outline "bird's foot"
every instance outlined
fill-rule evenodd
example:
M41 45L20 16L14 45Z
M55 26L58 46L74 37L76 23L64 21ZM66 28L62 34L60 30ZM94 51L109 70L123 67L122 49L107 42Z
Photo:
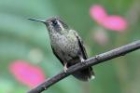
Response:
M83 59L80 60L82 61L80 62L85 63L85 60Z
M80 59L81 63L85 63L85 59L82 58L84 57L80 57Z
M68 68L67 69L67 64L65 64L63 69L65 73L67 72Z
M86 64L85 59L82 58L84 57L80 57L80 60L83 66L84 65Z

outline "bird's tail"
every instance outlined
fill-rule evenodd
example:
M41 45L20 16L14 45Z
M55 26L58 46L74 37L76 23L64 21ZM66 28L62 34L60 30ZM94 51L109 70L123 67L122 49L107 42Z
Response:
M72 75L78 79L84 81L89 81L90 79L94 79L95 78L94 73L92 69L92 67L88 67L88 68L83 69L79 71L73 73Z

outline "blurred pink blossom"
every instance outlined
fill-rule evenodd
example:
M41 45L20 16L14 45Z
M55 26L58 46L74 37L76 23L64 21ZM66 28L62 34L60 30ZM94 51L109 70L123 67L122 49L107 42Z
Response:
M107 14L107 13L103 7L99 5L95 5L91 7L90 10L90 14L93 19L102 26L110 30L119 31L120 32L124 31L127 27L127 22L123 17L115 15L111 15L111 16Z
M28 87L32 87L30 88L34 87L39 84L45 80L45 76L42 70L40 70L42 69L36 66L34 66L22 60L16 60L18 61L14 61L14 62L10 64L9 69L10 67L10 71L18 81L28 86Z
M107 16L107 14L104 8L99 5L95 5L91 7L90 10L90 14L93 19L99 23L102 23Z
M103 26L111 30L113 30L120 31L120 32L125 30L127 26L126 20L119 16L110 16L106 18L102 24L102 26Z

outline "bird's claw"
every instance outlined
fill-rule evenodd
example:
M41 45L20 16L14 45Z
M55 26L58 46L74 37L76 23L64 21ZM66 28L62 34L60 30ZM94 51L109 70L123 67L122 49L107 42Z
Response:
M85 59L84 58L80 56L80 59L81 63L85 63Z
M85 63L85 61L82 57L81 62L81 63Z
M65 74L66 73L68 69L65 63L63 70L64 69Z

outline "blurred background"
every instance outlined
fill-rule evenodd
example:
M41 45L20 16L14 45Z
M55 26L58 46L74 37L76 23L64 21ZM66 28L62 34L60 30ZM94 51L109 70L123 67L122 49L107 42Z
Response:
M140 0L0 0L0 64L0 93L26 93L30 89L42 82L46 79L51 77L62 71L63 67L57 59L53 54L50 46L50 42L48 34L46 28L43 24L27 20L28 18L47 19L54 16L59 16L68 24L77 31L82 38L84 42L89 58L95 55L112 49L126 44L140 39ZM52 86L46 91L42 92L45 93L103 93L140 93L140 57L139 58L140 52L139 50L126 55L126 56L114 59L104 63L97 65L93 67L96 75L95 79L89 82L82 82L78 80L71 76L64 79L56 84Z

